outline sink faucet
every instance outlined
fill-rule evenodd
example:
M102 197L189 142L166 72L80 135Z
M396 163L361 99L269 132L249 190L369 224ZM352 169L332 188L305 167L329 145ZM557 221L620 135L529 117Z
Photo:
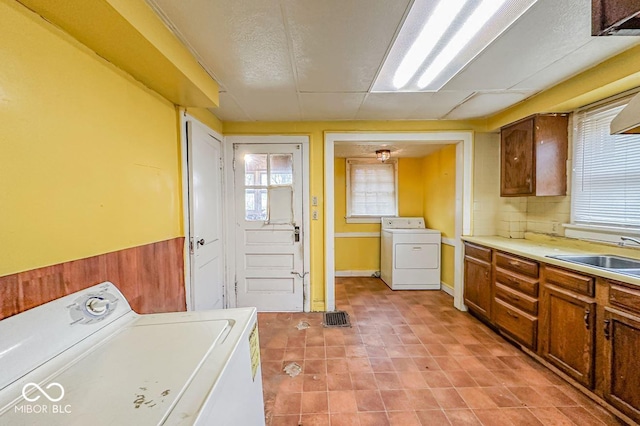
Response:
M625 241L631 241L639 245L640 245L640 240L635 238L624 236L622 236L619 244L621 247L625 245Z

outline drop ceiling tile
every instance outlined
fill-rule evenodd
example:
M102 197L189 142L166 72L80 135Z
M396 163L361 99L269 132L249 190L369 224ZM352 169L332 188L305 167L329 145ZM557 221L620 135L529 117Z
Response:
M439 119L451 110L466 98L473 93L470 91L442 91L438 92L404 93L372 93L368 94L356 117L357 119L370 120L400 120L404 119L415 120L420 120Z
M446 119L459 120L481 118L492 114L504 109L521 101L532 95L534 91L528 91L516 92L477 93L467 100L455 108L444 117Z
M410 0L329 0L315 1L283 0L282 4L288 30L291 36L292 50L297 69L298 89L303 92L363 92L369 89L408 7Z
M511 89L518 90L529 90L533 89L540 90L548 88L581 72L627 49L640 43L640 37L612 36L605 37L593 37L590 42L573 52L569 55L558 60L537 73L514 85Z
M538 0L518 21L447 84L443 87L448 90L494 90L507 89L537 73L554 62L564 57L590 41L591 20L590 16L591 2L580 0Z
M168 0L149 0L170 22L174 30L197 55L205 67L213 73L218 81L231 90L235 87L246 89L295 89L294 74L288 47L286 30L278 0L263 0L259 1L245 0L230 1L210 0L191 0L187 2Z
M247 91L238 91L234 92L234 97L240 108L254 121L301 121L301 114L297 95L295 90L276 90L272 91L256 90L251 90Z
M212 108L209 110L221 120L226 121L251 121L251 119L239 106L233 97L229 93L225 92L220 92L220 104L219 108Z
M301 102L302 120L312 120L316 121L329 120L354 120L361 104L365 97L365 93L303 93L298 96Z

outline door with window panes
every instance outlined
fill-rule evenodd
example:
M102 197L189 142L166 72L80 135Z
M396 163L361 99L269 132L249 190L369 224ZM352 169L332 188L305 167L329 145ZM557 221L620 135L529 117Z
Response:
M236 269L237 307L255 306L261 311L302 311L304 280L302 218L302 157L300 144L234 144Z

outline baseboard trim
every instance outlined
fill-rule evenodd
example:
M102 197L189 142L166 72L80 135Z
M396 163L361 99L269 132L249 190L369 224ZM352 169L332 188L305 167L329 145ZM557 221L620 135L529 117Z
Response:
M335 277L370 277L375 273L379 271L374 270L348 270L346 271L335 271Z
M441 290L446 293L452 297L454 297L454 289L445 284L446 283L441 282Z

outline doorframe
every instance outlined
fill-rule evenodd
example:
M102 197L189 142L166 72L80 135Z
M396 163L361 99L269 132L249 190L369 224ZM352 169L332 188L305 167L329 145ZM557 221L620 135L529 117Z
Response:
M310 252L310 142L309 136L301 135L292 136L284 135L232 135L224 137L224 146L225 164L232 165L234 160L233 144L291 144L301 145L302 165L302 174L303 180L302 184L303 246L303 312L310 312L311 304L310 279L311 275ZM235 290L236 247L235 238L235 207L234 196L235 192L234 167L225 167L225 204L227 229L232 230L226 233L225 238L227 252L234 254L227 257L226 282L230 283L229 290L233 287L234 291L228 291L229 306L237 306L237 296Z
M184 267L185 295L186 305L187 311L192 311L194 304L192 287L193 289L192 260L190 250L191 232L190 221L191 215L189 198L191 193L190 188L188 150L187 122L191 121L195 125L202 127L208 133L220 142L223 155L224 157L224 147L223 136L188 113L186 109L180 107L179 111L180 121L180 157L182 186L182 224L185 236L183 253ZM223 170L221 174L222 194L224 200L225 178L225 165L222 161ZM226 306L228 299L228 287L225 283L223 294ZM223 265L227 263L227 257L223 251ZM222 219L224 224L225 216L225 212L223 207L222 212ZM223 241L226 232L223 228Z
M454 248L455 252L454 267L454 305L458 310L466 311L463 295L463 269L464 251L461 236L471 234L471 224L473 200L472 188L473 172L472 154L473 150L473 131L443 131L435 132L394 133L368 132L339 133L325 132L324 160L325 216L325 310L330 311L336 310L335 301L335 213L334 192L335 186L334 161L334 143L339 142L373 142L390 143L394 142L432 144L456 144L456 162L455 227Z

